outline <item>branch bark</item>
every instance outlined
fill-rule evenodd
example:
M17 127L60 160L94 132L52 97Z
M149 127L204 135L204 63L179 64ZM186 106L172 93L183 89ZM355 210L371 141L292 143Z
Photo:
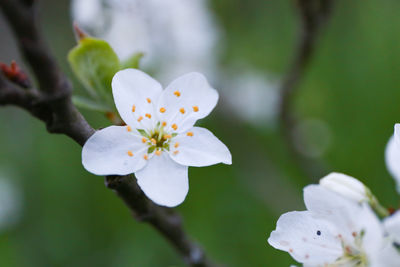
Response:
M307 175L313 177L320 177L319 170L316 170L315 163L310 163L309 160L297 151L296 146L295 134L296 120L292 109L294 97L315 52L315 46L320 33L330 16L333 4L333 0L296 0L297 8L299 14L300 20L299 37L298 42L295 48L295 54L292 62L280 86L280 100L279 113L281 130L286 141L295 160Z
M88 123L72 103L71 98L72 88L67 78L62 72L50 51L39 28L37 17L37 5L35 0L0 0L0 7L15 35L20 49L24 57L31 68L38 85L38 89L33 88L23 89L12 83L0 74L0 105L14 105L26 110L35 117L43 121L50 133L65 134L82 146L95 131ZM146 197L137 184L135 178L131 176L106 176L105 181L106 186L114 191L125 203L137 220L148 223L158 230L182 256L187 265L199 267L217 266L210 262L201 248L187 236L183 228L180 216L173 210L158 206Z

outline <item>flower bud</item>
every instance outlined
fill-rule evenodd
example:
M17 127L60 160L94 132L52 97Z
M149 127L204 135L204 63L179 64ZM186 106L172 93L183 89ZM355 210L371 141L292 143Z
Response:
M320 181L320 185L325 188L329 190L333 191L347 198L358 202L369 201L369 194L370 196L369 190L363 183L356 179L350 176L340 173L333 172L324 177Z

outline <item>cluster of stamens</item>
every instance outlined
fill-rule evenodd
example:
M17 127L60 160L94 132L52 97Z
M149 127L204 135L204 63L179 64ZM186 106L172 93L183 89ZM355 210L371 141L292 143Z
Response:
M168 133L165 129L168 123L164 121L162 122L158 122L155 128L150 131L146 131L142 129L137 129L142 136L142 143L147 144L148 148L147 153L143 156L146 161L150 154L154 152L157 157L161 155L163 151L170 151L170 146L172 138L178 134L176 133ZM153 117L150 113L146 113L143 118L140 114L136 119L139 123L145 118L150 119ZM178 148L180 143L175 142L173 146L173 150L172 154L176 156L179 152ZM171 126L174 132L178 130L178 126L175 122ZM199 112L199 107L197 106L192 106L193 112ZM180 91L172 92L177 98L181 96ZM185 114L186 110L183 107L179 109L180 114ZM161 107L159 110L160 113L165 113L167 108ZM136 111L136 106L133 104L131 110L134 114ZM134 155L131 150L126 153L131 157L135 156ZM146 98L147 103L151 105L152 101L151 98ZM187 132L186 135L190 137L193 137L193 132ZM126 126L127 131L131 133L132 129L130 126Z

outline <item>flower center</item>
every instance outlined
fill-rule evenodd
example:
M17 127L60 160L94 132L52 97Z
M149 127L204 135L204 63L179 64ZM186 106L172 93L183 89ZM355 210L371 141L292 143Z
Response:
M164 127L165 125L158 122L153 130L148 131L141 129L137 129L137 130L143 137L142 141L148 145L147 155L148 154L150 154L154 152L158 155L160 155L162 150L163 151L169 151L170 149L170 145L172 138L176 136L178 134L176 133L171 133L171 134L165 131Z
M331 267L342 266L348 266L367 267L368 265L368 261L367 256L363 250L362 243L362 239L365 233L362 231L359 233L354 232L353 234L352 234L354 238L354 243L352 246L345 244L344 240L340 237L338 237L342 239L343 255L332 264L327 267L333 266Z

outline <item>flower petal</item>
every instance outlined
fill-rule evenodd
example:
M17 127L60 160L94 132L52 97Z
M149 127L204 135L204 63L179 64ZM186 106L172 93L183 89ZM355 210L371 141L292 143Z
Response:
M127 127L119 126L110 126L95 133L90 137L83 147L82 152L82 163L86 170L97 175L124 175L133 173L145 166L146 162L143 157L147 150L146 145L141 142L141 137L135 133L127 131Z
M162 90L160 83L142 71L135 69L126 69L116 73L112 81L112 87L114 99L118 111L125 123L137 129L151 129L155 125L156 117L154 107ZM149 116L145 114L151 114Z
M397 211L397 212L390 216L384 219L384 222L383 222L385 229L395 241L396 243L400 243L400 211Z
M178 163L187 166L191 166L200 167L212 165L219 163L232 164L232 157L228 148L216 137L207 129L200 127L193 127L187 132L179 134L177 137L173 138L170 148L170 156Z
M323 219L313 218L313 214L308 211L296 211L283 214L278 220L276 230L272 232L268 240L269 244L275 248L278 249L289 252L292 257L298 262L313 265L322 265L334 262L338 258L343 254L340 240L337 236L336 228L329 222Z
M400 191L400 146L398 141L397 143L395 136L392 136L389 140L386 146L385 153L385 160L387 168L389 172L396 181L397 186L399 193Z
M179 132L183 132L191 128L197 120L205 117L213 110L218 100L218 92L209 85L206 79L202 74L193 72L182 76L173 81L162 93L157 104L157 113L160 121L165 121L167 124L167 130ZM172 128L172 124L176 124L176 129Z
M139 185L146 195L148 197L154 202L162 206L173 207L178 205L184 201L188 191L188 167L178 164L171 159L167 153L163 153L159 156L155 155L149 161L146 167L135 173Z

